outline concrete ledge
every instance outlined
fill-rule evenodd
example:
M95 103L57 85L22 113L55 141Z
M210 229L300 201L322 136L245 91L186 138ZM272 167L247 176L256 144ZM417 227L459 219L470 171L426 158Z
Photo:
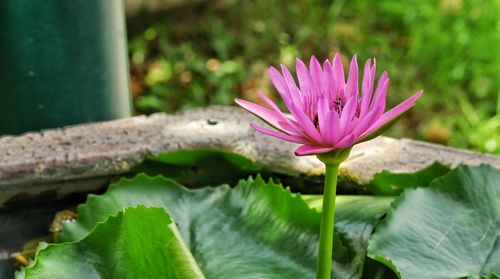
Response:
M257 118L239 108L233 107L210 107L208 108L189 110L176 115L156 114L148 117L141 116L113 121L50 130L13 137L9 136L0 137L0 206L14 197L23 199L24 195L48 194L58 197L74 192L94 190L106 185L112 177L125 173L151 155L182 149L208 148L229 151L248 157L274 172L293 176L306 175L322 175L324 166L313 156L303 157L296 157L292 154L296 145L259 134L249 128L249 122L261 122ZM374 174L385 169L397 172L412 172L423 168L437 161L453 166L461 163L475 165L486 162L500 169L500 157L488 155L406 139L399 140L379 136L377 139L358 145L353 149L350 159L341 166L341 174L359 184L365 184L370 181Z

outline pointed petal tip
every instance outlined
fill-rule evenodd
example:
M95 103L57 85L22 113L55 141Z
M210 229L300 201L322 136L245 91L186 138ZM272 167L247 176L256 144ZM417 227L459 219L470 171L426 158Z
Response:
M264 108L266 107L264 107L254 103L247 100L242 99L238 98L235 98L234 100L236 104L251 112L253 112L253 106L258 106Z
M267 69L268 74L270 74L274 73L279 72L274 66L269 66Z
M241 104L244 100L239 98L235 98L234 101L235 103L241 106Z
M260 98L265 98L268 96L261 90L257 90L257 93Z
M284 77L286 74L286 73L290 73L290 71L289 71L287 66L283 64L280 64L281 72L281 74L282 72Z
M423 90L421 89L415 93L402 103L407 103L409 108L410 107L413 106L418 99L422 96L423 92Z
M373 61L372 70L374 73L375 74L376 67L377 63L377 61L375 57L373 57Z
M350 67L354 67L353 66L357 69L358 65L357 61L357 57L358 56L354 55L351 60L350 65Z
M254 130L260 132L262 131L260 130L264 127L261 127L254 123L250 123L250 127Z
M388 82L389 78L389 77L386 71L383 71L383 72L379 78L377 84L377 85L381 84L379 85L384 85L384 83Z
M240 106L251 113L255 114L258 117L266 121L276 122L276 117L275 112L266 107L251 102L246 100L235 98L235 102Z
M305 64L302 59L301 59L298 57L296 57L296 61L297 65L299 63L306 65Z
M301 144L305 144L309 141L308 140L301 137L287 134L285 131L279 129L275 130L271 130L257 125L251 122L250 127L254 130L266 135L274 137L285 141Z
M365 68L368 68L368 71L371 67L372 63L372 59L370 58L368 58L365 62Z
M424 91L422 89L418 91L408 98L407 100L410 104L410 107L414 105L417 100L421 97Z
M321 69L321 65L319 61L316 57L315 55L312 55L310 59L309 66L311 69L315 66L319 66L320 71Z

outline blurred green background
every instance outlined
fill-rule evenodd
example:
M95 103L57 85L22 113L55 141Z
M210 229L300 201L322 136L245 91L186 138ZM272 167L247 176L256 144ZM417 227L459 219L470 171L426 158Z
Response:
M280 64L293 65L296 56L307 60L313 53L321 60L332 57L336 51L342 54L346 66L352 54L357 54L361 62L372 56L377 58L378 74L387 69L391 80L388 95L389 102L393 105L422 88L426 91L413 110L386 134L397 137L408 137L491 153L500 154L500 0L464 0L312 1L261 0L247 1L202 1L195 4L181 5L162 12L140 14L128 19L130 64L135 112L147 114L160 111L173 112L182 109L214 104L231 105L235 96L257 101L256 93L259 88L270 95L277 96L266 75L267 66Z

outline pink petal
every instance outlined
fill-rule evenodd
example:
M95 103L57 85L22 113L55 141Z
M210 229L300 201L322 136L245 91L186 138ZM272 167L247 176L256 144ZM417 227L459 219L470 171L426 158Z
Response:
M261 133L283 140L296 143L303 144L309 143L310 142L306 139L300 137L292 136L268 129L257 125L253 123L249 125L255 130Z
M376 66L376 61L374 58L374 65L370 69L371 63L370 59L368 59L365 65L363 77L362 92L362 96L360 112L360 116L366 115L368 112L368 108L372 98L374 80L375 76Z
M340 119L339 129L342 134L348 133L346 131L355 113L357 105L357 96L354 95L349 98L341 112Z
M386 72L384 71L379 79L377 83L377 87L375 91L375 94L369 108L371 111L375 106L379 106L382 110L382 112L385 110L386 96L387 89L389 80Z
M375 111L375 118L378 119L384 112L386 105L386 100L387 90L389 83L389 79L385 79L384 81L377 86L377 89L374 96L369 109L370 111L373 110Z
M360 94L359 93L358 84L358 68L356 55L354 55L351 61L350 66L349 74L347 83L345 87L345 95L347 99L351 96Z
M268 105L272 108L275 112L283 114L277 105L266 95L261 91L259 89L258 93L259 97Z
M318 95L322 95L323 89L322 83L323 71L321 66L319 62L314 55L312 55L310 61L310 70L311 76L313 83L314 89L317 94Z
M331 147L326 147L307 145L307 144L299 147L295 150L295 154L298 156L312 155L317 154L325 153L333 150L335 148Z
M311 98L315 98L315 92L311 76L306 66L303 62L303 61L298 58L296 60L296 70L298 82L299 82L300 90L302 93Z
M328 113L328 124L327 126L329 127L326 131L325 137L327 138L327 143L328 143L334 146L339 140L341 136L340 129L340 118L336 111L334 110L333 110Z
M277 121L282 127L286 129L285 131L289 134L296 135L302 135L301 131L296 128L296 123L292 123L292 120L287 117L271 99L261 91L258 91L259 97L269 106L276 112L276 116L281 118L281 121Z
M305 132L312 142L314 142L318 144L322 144L323 140L321 136L314 125L309 117L302 111L295 106L295 104L291 103L290 108L289 106L290 111L295 118L298 124Z
M328 142L328 136L327 136L330 132L331 125L328 121L328 115L329 111L328 98L327 100L325 96L320 96L320 98L318 102L318 121L319 131L322 137L325 142Z
M373 125L377 118L378 117L377 112L377 106L375 109L370 111L364 116L358 120L352 133L357 137L365 133L364 132L372 125Z
M337 86L340 92L336 92L343 98L344 98L344 94L343 90L345 85L345 77L343 68L341 60L339 54L337 53L334 58L332 67L335 75L335 78Z
M336 97L335 95L337 90L336 85L335 77L330 62L326 60L323 65L323 88L325 93L328 100L332 100Z
M276 89L279 93L283 100L284 99L289 99L290 97L290 93L287 85L283 77L274 67L270 67L268 70L268 75L271 80L271 81Z
M359 119L356 115L357 110L358 112L358 106L359 102L358 99L359 99L356 95L351 97L355 97L355 102L354 100L355 105L353 109L350 112L350 114L347 121L347 124L344 130L344 135L349 134L351 134L356 127L359 120Z
M350 147L355 144L356 140L356 138L354 134L350 134L346 136L340 141L335 145L335 148L340 149L342 149Z
M239 99L235 99L235 102L242 107L255 115L271 125L277 129L287 132L287 129L286 129L279 123L283 121L281 116L277 115L277 113L265 107L250 102L245 100Z
M303 102L302 97L293 77L287 68L283 65L281 65L281 68L285 82L289 90L291 99L285 100L284 100L286 105L289 101L290 101L302 107L303 106Z
M416 93L395 107L381 115L375 123L365 132L363 136L366 136L370 134L378 129L393 119L397 117L411 108L415 103L418 98L422 95L423 91L424 90L421 90Z

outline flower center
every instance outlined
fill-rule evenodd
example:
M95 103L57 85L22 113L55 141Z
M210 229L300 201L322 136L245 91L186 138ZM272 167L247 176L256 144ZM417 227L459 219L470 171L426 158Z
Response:
M337 97L333 102L333 110L334 108L339 115L340 115L345 105L344 101L339 97Z

